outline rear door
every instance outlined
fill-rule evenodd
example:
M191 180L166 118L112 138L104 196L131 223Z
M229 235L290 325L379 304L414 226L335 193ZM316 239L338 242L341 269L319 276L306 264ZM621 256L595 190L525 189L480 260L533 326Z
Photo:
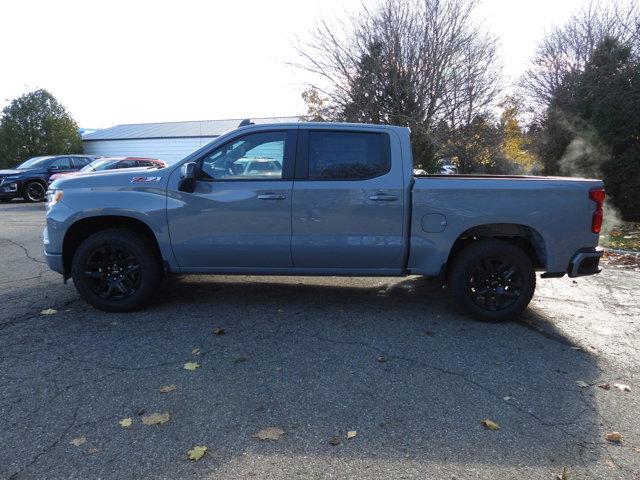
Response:
M383 129L350 130L340 129L304 128L299 129L298 154L296 164L296 177L293 190L292 235L292 253L294 266L299 268L369 270L401 269L403 258L404 180L401 161L392 162L392 151L395 158L400 159L399 142Z
M294 161L297 129L275 129L237 135L211 151L205 152L198 162L201 166L201 173L193 193L178 191L179 169L174 172L169 182L167 211L171 240L174 254L180 266L186 268L217 269L236 269L288 268L292 266L291 253L291 214Z

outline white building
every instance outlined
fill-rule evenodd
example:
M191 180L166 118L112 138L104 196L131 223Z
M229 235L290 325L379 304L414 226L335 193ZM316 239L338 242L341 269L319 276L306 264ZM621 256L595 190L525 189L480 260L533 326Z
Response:
M238 127L244 119L228 119L226 120L212 120L119 125L99 130L82 135L84 153L92 155L109 156L131 156L155 158L171 163L178 161L202 146L210 142L220 135ZM249 119L256 124L295 122L299 121L299 117L273 117L269 118Z

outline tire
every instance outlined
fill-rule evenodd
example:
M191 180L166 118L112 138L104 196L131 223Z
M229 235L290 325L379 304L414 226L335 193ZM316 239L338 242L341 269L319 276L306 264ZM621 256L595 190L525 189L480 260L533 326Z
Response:
M144 237L131 231L122 229L113 229L95 233L82 242L76 250L72 262L72 277L76 288L81 296L90 304L100 310L108 312L125 312L139 309L148 304L160 286L163 273L161 260L154 245Z
M41 202L45 201L46 197L46 187L41 183L37 181L29 181L24 186L23 193L23 197L26 202L34 203Z
M535 270L531 260L523 250L505 241L490 239L482 239L471 244L457 254L450 269L449 280L454 297L465 312L479 320L489 322L498 322L510 320L516 317L527 307L534 293L536 281Z

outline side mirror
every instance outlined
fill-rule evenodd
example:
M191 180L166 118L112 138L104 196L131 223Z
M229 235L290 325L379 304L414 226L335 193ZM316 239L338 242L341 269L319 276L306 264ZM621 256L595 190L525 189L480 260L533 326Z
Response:
M56 165L52 165L48 167L48 171L52 172L53 171L58 171L59 169L60 168Z
M193 162L189 162L181 165L180 176L180 182L178 186L178 189L185 192L192 193L195 191L196 182L198 171L198 167L197 163Z

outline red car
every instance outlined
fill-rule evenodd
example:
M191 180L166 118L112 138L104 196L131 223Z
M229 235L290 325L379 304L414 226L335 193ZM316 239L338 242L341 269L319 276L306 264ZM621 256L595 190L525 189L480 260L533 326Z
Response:
M128 168L164 168L166 163L157 159L136 157L106 157L95 160L78 171L72 172L58 173L51 176L49 180L49 184L60 178L110 170Z

